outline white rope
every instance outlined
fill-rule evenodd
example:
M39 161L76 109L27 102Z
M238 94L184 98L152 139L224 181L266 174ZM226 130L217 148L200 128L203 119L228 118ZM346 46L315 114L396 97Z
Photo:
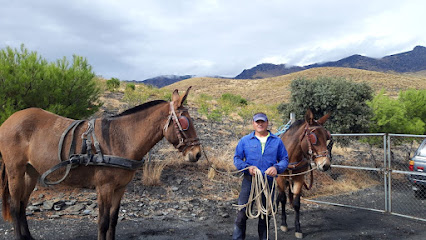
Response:
M303 175L310 172L315 170L319 168L316 166L306 171L301 172L299 173L283 174L277 174L277 176L290 177L294 176ZM292 169L288 169L286 170L290 170Z
M239 210L246 208L246 216L250 219L254 219L259 217L266 218L267 236L267 240L269 237L269 223L268 218L270 214L274 220L275 234L275 239L278 239L277 232L277 225L275 216L277 211L277 206L276 201L273 200L277 198L277 191L272 192L276 185L276 180L274 177L271 190L268 184L268 179L267 174L263 175L259 169L256 169L255 175L252 177L252 181L250 195L247 203L243 205L234 205ZM262 196L264 196L266 201L265 207L262 202ZM272 196L273 192L274 192L274 196Z

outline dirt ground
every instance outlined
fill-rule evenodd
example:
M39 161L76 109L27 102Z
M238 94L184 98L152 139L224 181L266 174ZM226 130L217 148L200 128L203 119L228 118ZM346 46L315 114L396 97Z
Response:
M141 185L141 173L137 173L133 182L129 184L121 205L120 219L116 231L116 240L136 240L140 239L155 240L184 239L204 240L209 239L232 239L232 232L236 211L232 204L237 202L235 191L239 189L240 179L232 180L218 177L213 181L207 178L206 164L198 163L194 165L185 165L166 167L161 176L161 186L151 187ZM397 240L404 239L415 240L426 239L426 222L378 212L310 203L302 200L301 215L301 226L306 240L337 239L347 240L366 239L382 239ZM86 240L97 239L97 214L87 215L64 215L57 217L52 217L54 210L49 210L31 213L28 217L30 230L34 239L53 240ZM210 156L218 156L225 154L223 146L230 145L230 136L216 135L206 127L207 123L199 128L199 135L212 152L215 148L218 151ZM71 190L63 194L53 191L56 196L66 200L71 198L80 203L96 202L96 196L91 190ZM11 223L4 221L0 216L0 240L6 240L13 239L13 227ZM288 216L289 232L285 233L278 230L278 239L296 239L294 235L293 211L287 207ZM248 220L247 240L257 239L257 220ZM40 188L32 194L31 202L44 201L50 196L47 190ZM272 220L268 239L275 239L273 221ZM216 132L221 132L220 127L216 126ZM278 226L282 222L278 218L277 222ZM357 201L364 201L361 197ZM239 139L240 135L234 138Z
M386 214L362 210L356 210L347 208L330 206L318 206L317 208L302 212L302 223L305 239L403 239L420 240L425 238L424 231L426 223L419 221ZM199 221L190 221L172 218L144 219L124 220L119 223L117 229L117 239L130 240L142 239L155 240L178 239L195 239L199 240L210 239L231 239L233 220L236 213L232 213L229 218L222 218L214 217ZM33 236L37 239L54 240L60 239L67 240L83 240L96 239L96 223L89 219L62 218L58 219L33 220L29 221ZM0 239L12 239L11 224L1 220L0 225ZM256 226L257 220L249 220L248 224L247 239L257 239ZM278 239L294 239L294 229L290 224L290 231L285 233L278 231ZM270 239L275 239L274 230L271 226ZM294 216L290 215L290 220Z
M120 217L116 233L116 239L123 240L133 240L142 239L153 240L186 239L202 240L211 239L232 239L232 231L237 209L231 205L237 201L236 197L229 194L231 189L239 187L240 179L228 180L218 177L217 178L225 181L209 180L203 169L196 165L183 164L178 172L173 167L164 169L161 186L149 187L140 184L141 173L137 174L133 182L129 185L126 193L122 201ZM403 239L418 240L425 239L426 222L383 213L314 203L302 200L301 215L301 224L305 239L343 239L381 239L398 240ZM60 217L52 218L54 210L37 212L28 217L31 232L35 239L54 240L86 240L97 239L97 215L64 215ZM289 232L285 233L278 230L278 239L296 239L294 235L294 217L293 210L287 207ZM8 240L13 238L13 229L12 224L0 218L0 239ZM53 194L59 194L66 199L72 196L94 200L94 190L86 190L66 194L53 190ZM248 220L247 239L257 239L257 219ZM33 195L32 201L37 201L39 196L47 198L50 190L39 188ZM269 239L275 239L273 220L270 220L270 228ZM279 226L281 214L277 214L277 223ZM174 192L169 189L179 182ZM173 210L174 206L187 210ZM147 209L151 209L150 214L143 214ZM166 213L164 209L173 209Z

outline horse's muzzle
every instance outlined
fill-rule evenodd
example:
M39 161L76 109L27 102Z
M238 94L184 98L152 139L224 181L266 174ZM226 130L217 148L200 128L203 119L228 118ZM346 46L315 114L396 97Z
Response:
M190 162L197 162L201 156L201 149L199 145L188 149L185 153L185 160L189 161Z
M318 168L318 170L322 171L326 171L330 169L331 162L329 158L327 157L320 157L315 159L315 162Z

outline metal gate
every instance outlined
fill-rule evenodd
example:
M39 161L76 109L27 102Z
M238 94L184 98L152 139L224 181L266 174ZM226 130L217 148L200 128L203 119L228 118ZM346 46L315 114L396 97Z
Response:
M380 212L384 212L409 218L426 221L426 197L415 196L408 178L413 172L409 170L409 160L412 156L426 135L388 134L332 134L333 139L342 143L335 146L332 151L333 160L331 170L324 172L315 171L315 190L313 194L305 196L304 200L320 203L346 207L363 209ZM416 173L416 175L426 175L426 173Z

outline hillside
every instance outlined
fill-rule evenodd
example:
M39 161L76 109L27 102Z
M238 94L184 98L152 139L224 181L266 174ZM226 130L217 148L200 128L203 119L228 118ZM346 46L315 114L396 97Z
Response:
M139 81L126 81L129 82L138 83L142 83L146 85L151 85L156 87L159 88L169 85L182 80L188 79L194 76L190 75L179 76L173 75L166 75L164 76L160 76L152 78L147 79L141 82Z
M350 68L332 67L323 67L319 68L314 68L276 77L260 79L229 79L207 78L203 77L187 79L164 87L168 89L175 89L184 90L189 86L193 86L192 91L194 93L192 96L204 93L215 97L219 97L224 93L228 93L237 94L248 100L256 103L271 104L276 104L289 101L290 95L290 84L292 80L302 77L310 79L315 79L320 76L331 77L342 77L357 82L366 82L377 92L384 88L390 96L396 97L400 90L405 90L410 88L419 89L426 89L426 77L410 75L411 74L390 73L386 73L364 70Z
M426 47L420 46L416 46L413 50L386 56L382 58L373 58L356 54L339 60L322 63L317 63L304 66L296 66L288 67L283 64L278 65L272 64L260 64L252 68L243 70L240 74L235 77L237 79L255 79L267 77L278 76L307 69L322 67L343 67L352 68L375 71L384 72L392 71L402 73L413 73L426 70Z

